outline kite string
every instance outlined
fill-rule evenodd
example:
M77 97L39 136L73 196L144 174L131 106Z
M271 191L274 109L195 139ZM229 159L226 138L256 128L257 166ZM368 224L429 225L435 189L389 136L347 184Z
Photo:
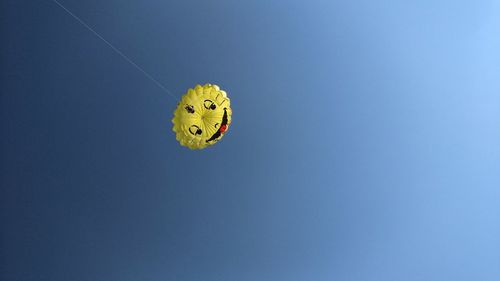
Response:
M127 56L113 45L97 32L93 29L80 18L73 13L62 4L56 0L51 0L55 3L70 15L91 32L105 43L113 50L143 74L160 88L167 93L177 101L178 101L178 97L177 97L170 91L158 81L154 78L142 68L139 66Z

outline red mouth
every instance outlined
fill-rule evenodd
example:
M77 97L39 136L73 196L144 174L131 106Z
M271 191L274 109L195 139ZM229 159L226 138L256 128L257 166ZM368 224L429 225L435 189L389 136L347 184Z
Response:
M226 126L225 124L221 126L219 130L222 134L223 133L227 130L227 124Z

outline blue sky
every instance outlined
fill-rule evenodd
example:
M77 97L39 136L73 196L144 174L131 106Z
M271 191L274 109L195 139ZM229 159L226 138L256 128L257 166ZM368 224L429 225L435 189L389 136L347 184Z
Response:
M59 0L67 7L178 97L198 83L217 83L230 94L233 112L233 125L220 143L202 151L191 151L177 144L170 121L177 102L52 1L6 1L0 4L1 37L1 194L0 276L2 280L148 281L165 280L243 281L258 280L321 280L359 281L414 280L495 281L500 279L500 130L500 2L494 1L223 1L91 1Z

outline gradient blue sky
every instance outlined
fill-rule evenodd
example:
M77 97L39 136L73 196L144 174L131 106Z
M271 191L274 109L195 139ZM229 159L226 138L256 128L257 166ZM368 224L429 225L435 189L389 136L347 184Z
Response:
M194 152L178 145L170 128L175 101L50 0L7 0L0 2L1 108L0 279L6 281L171 281L384 281L393 280L416 281L500 281L500 1L202 1L120 0L96 1L59 0L179 97L196 83L217 83L229 93L233 108L233 124L223 140L209 149Z

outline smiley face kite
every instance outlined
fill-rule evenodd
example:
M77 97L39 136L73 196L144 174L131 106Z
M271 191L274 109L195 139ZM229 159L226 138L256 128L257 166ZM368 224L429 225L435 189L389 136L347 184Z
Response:
M214 144L220 140L228 129L231 122L232 111L230 107L230 101L226 93L216 85L210 84L205 84L204 86L196 85L194 89L189 89L185 95L183 96L176 109L172 121L174 125L173 130L176 134L176 138L182 145L192 149L201 149Z

